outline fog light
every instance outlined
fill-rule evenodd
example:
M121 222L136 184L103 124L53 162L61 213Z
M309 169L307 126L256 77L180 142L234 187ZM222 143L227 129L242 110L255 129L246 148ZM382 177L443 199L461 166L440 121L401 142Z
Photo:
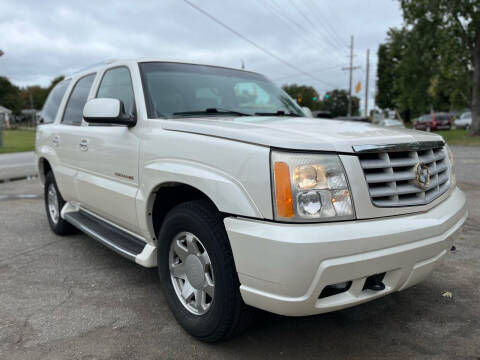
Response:
M333 289L344 291L350 286L349 282L341 282L343 283L339 283L330 285Z
M324 288L321 293L319 297L319 298L323 298L339 294L345 292L349 290L352 284L352 280L347 282L343 282L329 285L325 287Z

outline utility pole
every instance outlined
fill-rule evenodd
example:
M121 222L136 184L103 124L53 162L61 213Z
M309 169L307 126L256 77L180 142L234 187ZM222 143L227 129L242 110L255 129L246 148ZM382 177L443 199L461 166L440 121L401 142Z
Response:
M342 68L343 71L348 70L349 72L349 87L348 108L348 116L351 116L352 110L352 82L353 70L359 69L360 67L358 66L354 67L353 64L353 60L354 54L353 56L354 42L354 38L352 34L351 38L350 47L350 66L345 68Z
M365 91L365 105L364 103L365 109L365 117L368 117L368 102L369 92L368 94L369 88L369 71L370 67L369 56L369 49L367 49L366 71Z

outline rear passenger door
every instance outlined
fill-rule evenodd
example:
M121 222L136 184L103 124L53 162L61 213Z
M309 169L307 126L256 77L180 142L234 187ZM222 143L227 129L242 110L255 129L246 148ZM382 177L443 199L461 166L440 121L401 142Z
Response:
M81 77L75 82L67 100L60 122L56 127L52 140L53 144L57 151L59 163L54 170L54 174L61 193L65 200L70 201L77 200L77 193L75 185L75 178L77 174L78 166L78 152L79 130L81 128L83 107L88 99L96 73L92 73ZM48 118L43 119L48 121Z
M137 136L135 127L129 128L125 126L106 124L85 124L79 130L80 147L78 156L79 162L79 171L76 181L80 202L84 208L131 231L137 232L138 228L135 203L136 196L138 189L138 170L139 140ZM122 101L126 113L136 115L136 110L131 75L128 67L120 66L108 69L102 74L95 97L100 98L115 98Z

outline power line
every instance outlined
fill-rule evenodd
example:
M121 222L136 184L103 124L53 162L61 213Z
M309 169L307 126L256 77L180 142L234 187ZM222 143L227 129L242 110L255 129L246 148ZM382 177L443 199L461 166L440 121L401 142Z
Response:
M315 33L313 33L308 29L292 17L286 14L281 10L285 8L280 6L273 0L271 0L271 3L268 3L277 13L292 23L300 29L303 35L309 35L314 42L319 45L324 49L325 53L321 54L324 56L328 56L331 59L336 61L340 59L338 55L334 52L331 53L327 52L329 50L325 46L326 44L334 47L335 46L326 41ZM331 56L334 55L334 57Z
M332 37L336 38L341 47L346 47L348 48L349 46L343 38L339 36L338 32L336 31L326 19L322 17L322 11L315 2L316 1L310 1L311 5L317 10L318 16L321 20L320 23L324 29L332 35ZM331 11L331 9L326 1L325 3L329 8Z
M300 7L297 6L293 0L289 0L289 1L291 5L300 15L303 18L311 25L313 29L318 29L316 26L300 8ZM338 49L342 51L345 50L343 46L339 47L339 45L332 42L326 40L326 39L318 37L321 39L321 40L329 44L333 47ZM320 24L323 26L323 25L321 22Z
M333 66L307 71L310 73L316 73L328 71L333 69L338 68L338 65L333 65ZM287 75L271 79L274 81L282 80L283 79L287 79L293 77L298 76L298 74L289 74L291 75Z
M306 31L304 30L299 30L291 25L293 24L302 29L300 25L294 21L295 20L290 19L283 14L278 11L272 4L266 1L259 1L261 2L256 2L254 3L260 4L275 17L280 20L291 30L295 32L301 36L312 45L315 45L312 43L312 39L306 36Z
M226 24L219 20L215 17L200 7L194 4L188 0L182 0L186 3L221 26L228 30L234 34L258 49L273 58L296 71L317 81L325 84L329 86L334 87L334 86L326 82L311 75L292 64L270 51L253 41L248 38Z
M275 3L271 3L267 1L255 2L260 4L275 17L283 22L290 29L298 34L311 44L311 46L316 49L316 45L318 44L322 46L323 49L325 43L321 42L318 43L318 39L308 37L307 34L311 35L309 31L295 20L289 17L281 12L280 8L277 7ZM327 57L334 62L340 60L337 54L335 59L331 53L325 52L327 53L321 53L321 55ZM294 28L292 24L296 26Z

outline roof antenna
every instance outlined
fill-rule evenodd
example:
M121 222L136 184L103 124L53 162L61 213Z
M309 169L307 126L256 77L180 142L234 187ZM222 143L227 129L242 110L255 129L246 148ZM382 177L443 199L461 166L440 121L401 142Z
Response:
M243 59L241 59L241 69L244 70L245 68L245 63Z

